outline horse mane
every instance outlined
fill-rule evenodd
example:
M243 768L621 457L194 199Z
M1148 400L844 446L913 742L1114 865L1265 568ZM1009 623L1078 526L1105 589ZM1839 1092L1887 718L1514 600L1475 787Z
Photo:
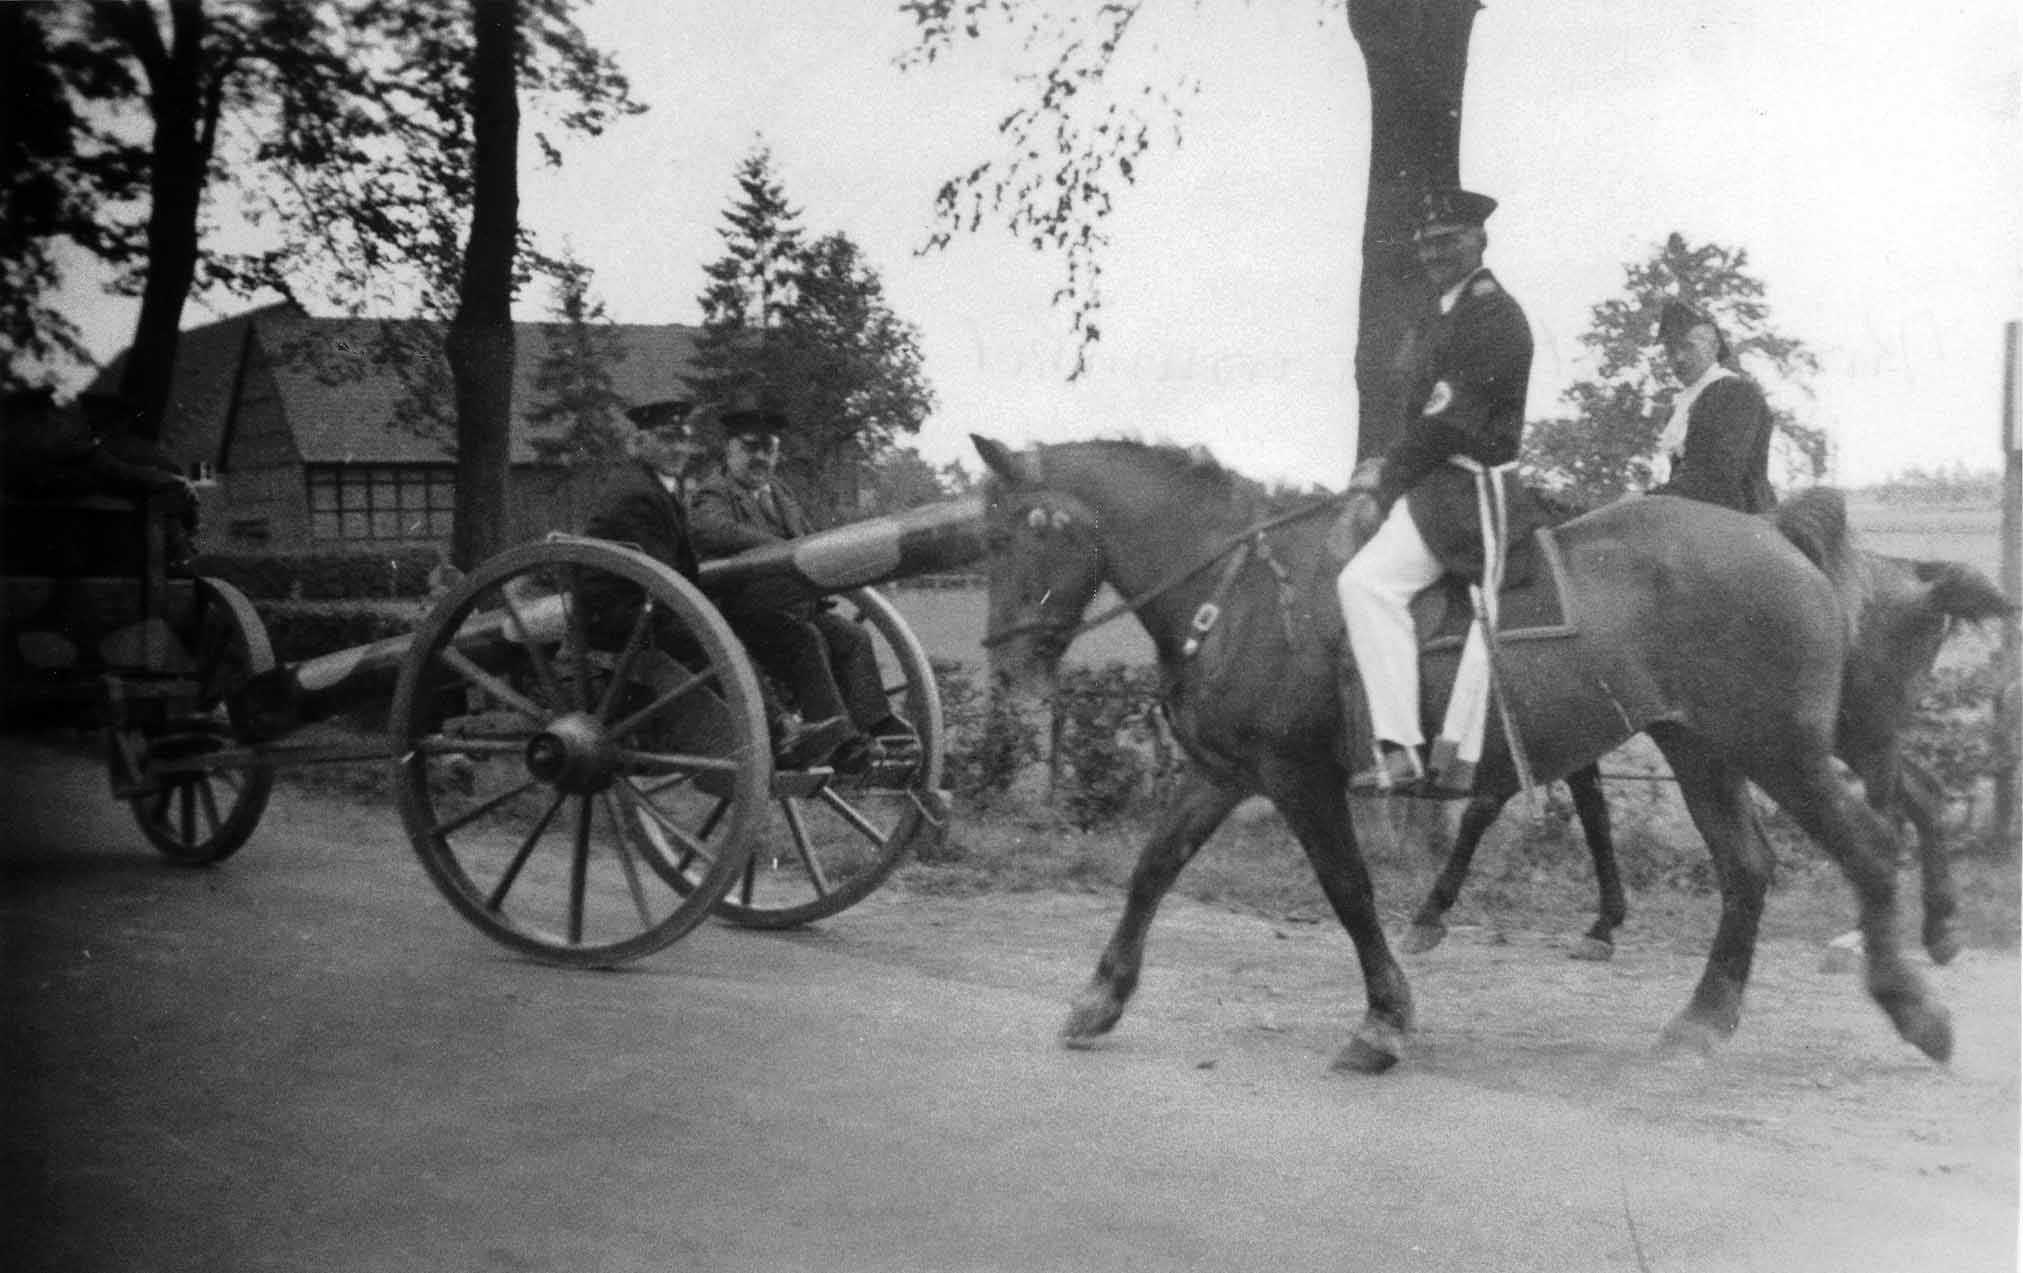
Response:
M1132 439L1112 438L1046 445L1039 448L1043 472L1054 469L1057 457L1086 456L1102 467L1143 462L1155 466L1169 483L1186 491L1188 508L1202 509L1211 501L1244 518L1255 517L1267 494L1261 484L1227 468L1204 447L1185 447L1168 443L1150 443Z
M1778 506L1773 519L1780 533L1814 564L1832 583L1852 645L1858 634L1861 614L1874 586L1869 560L1859 549L1854 532L1847 522L1845 494L1834 488L1814 486Z

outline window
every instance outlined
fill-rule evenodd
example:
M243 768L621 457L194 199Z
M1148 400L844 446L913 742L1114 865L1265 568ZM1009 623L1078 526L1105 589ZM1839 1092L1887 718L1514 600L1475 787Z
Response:
M335 540L372 542L446 539L451 535L454 505L454 475L450 466L346 466L312 466L308 472L312 539L322 541Z

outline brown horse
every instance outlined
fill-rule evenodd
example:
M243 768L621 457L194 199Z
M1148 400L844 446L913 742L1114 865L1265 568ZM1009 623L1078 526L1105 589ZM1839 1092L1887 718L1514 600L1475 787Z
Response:
M1941 823L1945 794L1928 772L1901 754L1901 740L1927 684L1942 644L1957 623L1977 624L2011 615L2015 611L1993 582L1966 565L1863 554L1856 582L1862 591L1859 627L1846 664L1834 750L1862 782L1869 802L1879 813L1908 821L1915 833L1922 880L1923 944L1935 964L1947 964L1962 946L1953 920L1959 906ZM1566 777L1596 872L1599 897L1597 918L1573 953L1579 958L1608 959L1613 951L1613 933L1627 913L1600 770L1590 765ZM1507 804L1508 793L1477 793L1465 808L1443 870L1414 917L1405 948L1419 954L1436 947L1445 935L1444 916L1457 900L1479 842Z
M1085 1045L1115 1026L1136 986L1153 913L1177 876L1236 804L1253 793L1269 798L1285 818L1358 952L1368 1004L1336 1067L1377 1074L1399 1060L1412 1019L1411 994L1380 925L1372 884L1349 821L1333 652L1312 636L1312 590L1291 586L1321 572L1327 518L1281 519L1268 530L1247 490L1225 471L1176 450L1123 442L1085 442L1020 453L974 438L992 476L987 485L992 671L1013 688L1047 688L1094 592L1106 581L1127 599L1156 647L1171 723L1192 764L1134 867L1124 911L1062 1033L1069 1045ZM1536 777L1552 781L1590 764L1635 733L1649 733L1668 759L1715 862L1722 912L1704 973L1687 1005L1662 1031L1661 1045L1707 1051L1737 1028L1772 861L1751 817L1747 782L1764 789L1841 865L1859 900L1869 992L1903 1037L1937 1060L1951 1055L1951 1019L1898 949L1891 832L1839 777L1831 749L1850 624L1833 581L1765 522L1703 504L1655 499L1610 507L1560 529L1578 636L1506 649L1500 671ZM1496 739L1479 772L1485 788L1515 790L1512 761ZM1438 705L1446 687L1430 676L1426 701Z

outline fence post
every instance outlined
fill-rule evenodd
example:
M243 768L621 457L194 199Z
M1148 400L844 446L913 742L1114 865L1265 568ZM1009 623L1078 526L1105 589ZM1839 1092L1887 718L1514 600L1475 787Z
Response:
M2023 605L2023 498L2023 438L2019 438L2019 361L2023 361L2023 324L2013 320L2005 323L2002 420L2002 437L2005 469L2003 491L2001 584L2012 605ZM2014 618L2004 625L1998 697L1993 717L1994 753L1999 759L1994 792L1994 824L2004 843L2014 845L2018 841L2017 790L2020 740L2018 714L2019 682L2023 682L2023 634Z

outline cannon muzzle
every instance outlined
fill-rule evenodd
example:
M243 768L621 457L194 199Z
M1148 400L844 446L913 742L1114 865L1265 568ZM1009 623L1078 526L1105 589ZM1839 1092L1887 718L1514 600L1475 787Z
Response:
M852 524L703 563L700 582L707 593L759 580L786 577L819 593L831 593L968 566L984 554L983 498L971 495Z

